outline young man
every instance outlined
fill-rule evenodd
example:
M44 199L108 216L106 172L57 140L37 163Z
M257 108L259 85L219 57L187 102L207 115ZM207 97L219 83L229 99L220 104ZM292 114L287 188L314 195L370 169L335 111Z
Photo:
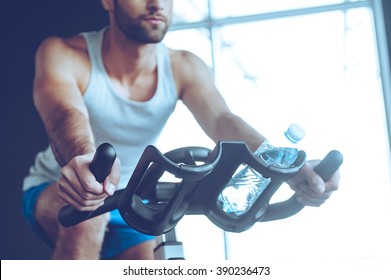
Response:
M154 239L130 229L122 220L117 212L108 213L69 228L58 225L57 216L60 208L68 204L80 210L93 210L100 206L106 197L113 194L116 188L124 188L142 152L147 145L154 143L179 99L187 106L207 135L214 140L244 140L253 151L264 141L264 137L231 112L215 86L208 68L198 57L189 52L170 50L160 43L169 28L172 16L172 0L101 0L109 15L110 25L102 31L86 33L67 39L49 38L42 43L36 54L36 73L34 85L34 102L42 118L50 140L50 147L37 155L35 162L24 182L24 211L34 230L54 248L53 259L96 259L100 258L153 259ZM320 206L338 186L339 177L338 172L326 183L312 170L317 161L309 161L290 183L297 195L298 201L305 205ZM115 146L118 156L110 174L102 184L98 183L88 168L96 147L103 142L110 142Z

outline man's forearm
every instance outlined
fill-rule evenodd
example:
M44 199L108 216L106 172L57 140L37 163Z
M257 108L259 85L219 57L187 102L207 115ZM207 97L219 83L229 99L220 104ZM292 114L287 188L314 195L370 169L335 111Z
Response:
M262 143L266 138L258 132L241 118L239 116L232 114L225 114L219 117L215 130L216 132L213 138L214 141L224 140L245 141L253 153Z
M50 144L56 159L60 166L64 166L75 156L95 151L95 146L94 141L88 119L88 117L77 109L65 109L60 112L57 112L46 125L47 132L49 136Z

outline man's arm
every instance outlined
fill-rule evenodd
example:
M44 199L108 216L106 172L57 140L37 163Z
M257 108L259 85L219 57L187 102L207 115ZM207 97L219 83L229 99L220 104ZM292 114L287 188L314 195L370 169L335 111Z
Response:
M63 200L79 210L93 210L103 203L104 198L113 193L115 189L114 184L118 183L119 177L119 163L118 158L110 174L103 184L98 183L88 167L92 159L95 148L94 140L89 121L88 112L84 103L81 90L84 81L88 81L88 61L83 61L82 50L71 47L61 39L53 38L46 40L38 49L36 57L36 74L34 82L34 103L44 123L55 158L62 167L58 193Z
M81 91L76 77L74 61L77 61L73 52L61 39L51 38L43 42L37 52L33 95L34 99L34 103L42 119L49 137L50 143L58 163L63 166L71 160L74 156L91 152L95 150L93 138L88 118L88 113L83 101Z
M251 150L255 151L266 138L249 125L241 118L231 112L225 101L215 86L212 76L209 69L205 63L192 53L182 51L176 54L175 60L181 61L180 69L174 66L174 72L177 77L179 76L180 90L180 97L184 103L192 113L199 124L209 137L216 142L220 140L229 140L242 141L246 142Z

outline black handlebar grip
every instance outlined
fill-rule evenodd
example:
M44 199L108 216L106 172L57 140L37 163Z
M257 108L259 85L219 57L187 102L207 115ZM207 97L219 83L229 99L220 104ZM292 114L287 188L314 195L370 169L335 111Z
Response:
M96 179L101 184L110 173L111 169L116 158L116 152L114 148L111 144L107 143L102 143L97 149L89 168ZM89 218L97 215L93 215L94 211L81 211L77 210L70 205L68 205L59 210L58 219L61 225L65 227L69 227L77 224L88 219Z
M320 176L325 182L329 180L338 169L343 162L343 157L342 155L339 151L335 150L331 150L326 156L314 169L315 172L320 175Z
M111 144L107 143L102 143L97 149L93 159L89 167L90 170L95 177L98 182L102 183L109 174L116 158L116 152L114 148Z

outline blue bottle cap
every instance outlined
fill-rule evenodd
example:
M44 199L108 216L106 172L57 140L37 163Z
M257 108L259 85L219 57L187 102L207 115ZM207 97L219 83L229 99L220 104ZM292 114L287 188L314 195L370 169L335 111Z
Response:
M290 125L288 129L285 133L286 136L291 142L296 143L302 140L305 136L305 132L303 128L302 128L298 125L294 123Z

